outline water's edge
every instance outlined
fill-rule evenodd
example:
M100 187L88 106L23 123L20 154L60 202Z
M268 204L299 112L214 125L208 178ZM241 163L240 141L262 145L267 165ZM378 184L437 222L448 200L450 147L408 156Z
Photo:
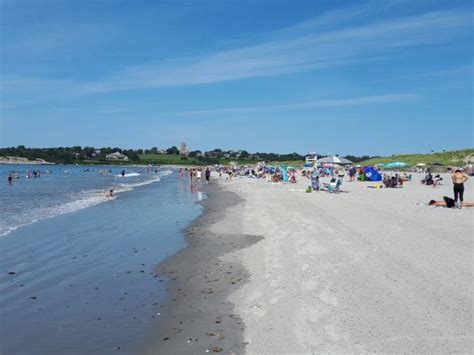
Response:
M240 234L238 217L228 234L213 233L212 227L214 223L223 219L229 209L246 203L239 196L220 187L215 182L202 188L209 198L199 202L203 208L202 214L185 229L186 247L176 254L169 257L157 266L156 272L159 277L166 278L169 298L160 312L159 319L147 337L144 348L140 352L145 354L168 353L195 353L209 351L223 351L227 353L242 353L245 349L243 334L245 327L239 316L234 313L234 306L228 299L229 295L244 284L248 278L248 273L239 260L228 262L221 259L223 255L249 246L259 241L260 237Z

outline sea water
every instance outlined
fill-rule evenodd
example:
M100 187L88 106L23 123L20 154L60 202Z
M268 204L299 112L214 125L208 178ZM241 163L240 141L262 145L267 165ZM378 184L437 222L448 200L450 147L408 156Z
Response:
M80 354L135 353L150 327L159 315L166 297L166 279L155 277L154 270L158 263L186 245L181 230L200 214L200 206L195 202L203 197L190 187L189 181L180 177L172 170L140 167L28 166L15 166L3 165L0 171L0 354ZM17 170L20 177L9 184L6 177ZM40 170L40 177L27 178L27 170ZM110 189L115 190L112 198L105 196Z

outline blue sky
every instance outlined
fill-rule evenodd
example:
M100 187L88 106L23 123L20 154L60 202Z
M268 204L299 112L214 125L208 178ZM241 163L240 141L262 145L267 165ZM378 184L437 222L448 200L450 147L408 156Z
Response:
M0 0L1 32L0 147L23 145L35 147L86 145L131 148L168 147L186 141L192 149L246 149L250 151L300 152L316 151L323 154L389 154L473 147L473 7L471 1L370 1L366 2L265 0L257 1L206 0L138 1L103 0L99 1L30 1Z

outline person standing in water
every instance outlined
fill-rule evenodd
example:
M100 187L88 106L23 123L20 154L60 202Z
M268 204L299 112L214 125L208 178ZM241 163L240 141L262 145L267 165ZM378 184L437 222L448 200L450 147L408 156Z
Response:
M210 179L211 171L209 167L207 167L205 173L205 178L208 184L210 181Z
M454 197L455 202L458 208L462 208L463 206L464 184L468 179L468 177L466 173L459 169L456 169L452 176L453 185ZM460 202L458 204L458 197Z

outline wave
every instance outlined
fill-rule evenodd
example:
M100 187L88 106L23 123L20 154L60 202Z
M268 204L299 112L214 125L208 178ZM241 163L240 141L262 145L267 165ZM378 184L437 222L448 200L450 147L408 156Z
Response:
M74 196L75 200L71 201L55 206L35 210L32 216L32 211L28 211L28 215L18 216L22 220L29 218L33 218L31 220L12 226L0 226L0 236L4 236L21 227L32 224L41 220L73 212L90 207L116 199L116 196L112 197L107 197L103 190L89 190L81 192Z
M133 177L140 176L140 174L138 173L132 172L134 173L126 173L125 175L119 174L115 175L115 177L124 178L129 177Z
M15 225L6 226L0 225L0 237L5 236L17 229L24 226L32 224L41 220L77 211L117 199L117 196L107 197L103 189L92 189L77 193L72 196L73 200L59 205L41 209L36 209L33 216L31 211L29 211L24 215L16 216L19 221L15 221ZM125 192L131 191L136 187L148 185L160 181L162 177L172 174L172 171L161 171L155 176L149 180L143 181L139 181L132 183L121 183L117 186L113 186L114 194L115 195Z

